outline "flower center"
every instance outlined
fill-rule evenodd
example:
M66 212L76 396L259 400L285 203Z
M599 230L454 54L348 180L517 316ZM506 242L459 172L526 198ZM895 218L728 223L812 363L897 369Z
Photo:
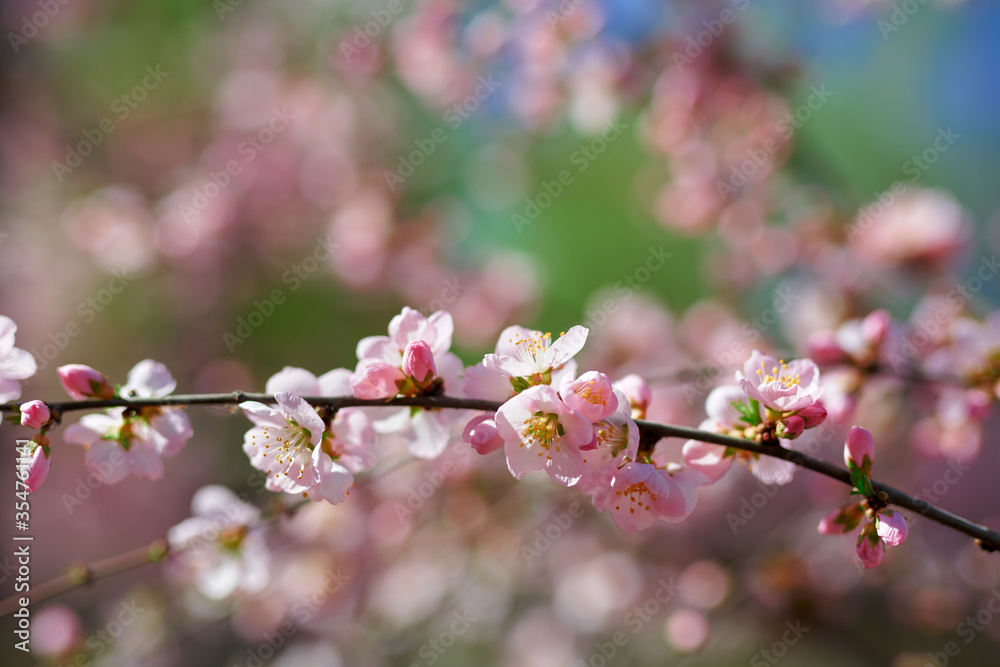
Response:
M615 495L619 497L615 510L621 510L622 495L630 505L629 510L630 514L634 514L637 505L639 509L650 510L650 502L656 502L656 495L651 492L644 482L637 482L630 485L623 490L617 490Z
M582 389L576 392L577 395L593 405L599 405L604 403L604 394L602 389L592 389L596 382L595 380L589 380Z
M525 446L525 440L529 447L537 445L547 453L551 446L555 445L556 452L559 452L558 437L564 435L564 431L558 421L558 416L553 413L545 413L538 411L524 422L521 446ZM543 452L539 451L538 455L542 456Z
M513 338L509 339L509 341L519 353L520 360L526 363L533 363L537 362L538 356L544 353L551 343L551 333L540 334L524 338L520 334Z
M779 361L780 366L773 366L768 373L765 363L761 361L761 368L756 371L761 380L761 383L779 382L787 388L795 386L801 386L801 379L800 374L791 375L788 371L788 364L783 360Z
M308 453L312 449L308 431L290 422L289 428L282 429L276 434L267 426L263 427L264 450L272 450L271 444L275 443L274 464L278 469L276 473L273 468L268 468L268 474L272 474L290 476L289 472L297 461L299 465L296 479L301 479L304 470L309 460ZM263 453L263 458L268 458L270 451ZM256 441L256 434L251 439Z

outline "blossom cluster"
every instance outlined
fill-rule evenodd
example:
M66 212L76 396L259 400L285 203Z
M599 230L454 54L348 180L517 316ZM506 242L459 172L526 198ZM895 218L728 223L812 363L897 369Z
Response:
M625 532L684 520L695 510L699 487L715 483L739 460L764 484L790 483L796 467L786 452L803 433L822 424L828 418L819 368L812 359L783 360L755 349L729 385L716 386L707 397L701 430L753 442L757 451L689 439L676 462L658 448L659 439L642 433L637 420L645 419L654 395L647 380L633 373L615 380L598 370L580 372L575 358L587 342L589 330L577 324L558 336L513 325L502 332L493 352L468 368L450 350L454 324L448 311L426 316L406 306L388 325L387 335L369 336L358 343L355 369L339 368L318 376L303 368L286 367L267 380L264 391L274 402L244 401L238 406L253 425L244 436L243 449L253 467L266 474L265 489L338 505L348 497L358 475L375 468L379 441L395 436L416 459L435 459L456 443L485 456L500 450L514 479L539 470L560 486L579 488ZM150 401L155 405L119 406L86 415L65 429L64 441L86 447L86 465L103 483L114 484L130 474L153 481L164 476L163 459L177 455L194 433L183 407ZM196 542L199 549L187 558L205 578L207 572L224 571L229 582L210 585L213 596L222 597L255 580L262 567L258 557L236 557L259 519L259 512L217 488L195 498L195 517L170 533L180 548ZM868 568L880 563L885 545L895 546L906 538L906 521L877 498L870 480L874 451L871 433L855 426L847 437L845 459L859 500L825 516L819 532L836 535L854 530L868 517L858 539L858 554ZM148 359L133 366L124 385L114 385L103 373L74 363L57 369L61 385L75 400L160 399L173 393L176 382L164 364ZM853 354L857 363L873 363L888 328L887 318L878 313L816 344L817 356L836 364ZM36 429L28 486L36 491L48 473L52 451L46 434L62 417L41 400L21 404L21 424ZM479 413L463 409L389 404L394 399L439 396L486 400L499 405L495 412ZM29 377L30 357L13 347L13 323L7 325L6 363L0 369L9 379ZM331 398L352 396L365 401L363 406L331 408ZM217 521L224 518L213 539L198 538L206 521Z

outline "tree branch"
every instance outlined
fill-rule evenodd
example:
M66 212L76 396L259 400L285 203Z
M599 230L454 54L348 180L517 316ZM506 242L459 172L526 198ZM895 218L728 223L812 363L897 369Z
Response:
M823 460L773 444L766 444L686 427L636 420L643 434L669 438L690 439L782 459L851 486L850 474L847 470ZM88 565L73 566L67 573L34 589L31 596L33 605L84 584L160 560L165 556L167 548L165 542L157 541L150 545ZM229 394L180 395L152 398L71 401L47 403L55 419L68 412L118 407L135 408L204 405L237 405L247 400L274 404L274 395L237 391ZM981 548L990 552L1000 550L1000 533L951 513L882 483L872 481L880 501L910 510L933 521L972 537ZM343 397L302 397L310 404L335 410L348 407L363 407L412 406L435 409L462 409L495 412L502 403L494 401L443 396L399 397L387 400L373 400L347 396ZM0 601L0 617L10 614L17 608L17 596ZM0 412L18 412L20 403L0 404Z

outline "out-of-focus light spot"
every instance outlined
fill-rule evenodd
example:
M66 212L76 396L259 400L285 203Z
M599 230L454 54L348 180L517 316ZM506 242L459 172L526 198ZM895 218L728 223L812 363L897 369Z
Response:
M711 609L717 607L725 598L729 592L730 581L728 573L723 567L712 561L698 561L688 566L682 573L680 579L680 595L684 602L700 609Z
M677 651L688 653L699 650L705 643L709 636L710 628L707 618L700 612L689 609L681 609L670 615L664 624L664 633L667 640Z

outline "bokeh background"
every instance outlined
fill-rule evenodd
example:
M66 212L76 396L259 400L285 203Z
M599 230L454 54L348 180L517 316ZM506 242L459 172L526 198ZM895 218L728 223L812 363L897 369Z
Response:
M25 0L0 8L0 311L19 323L18 345L33 352L42 370L25 385L24 398L58 398L57 365L86 362L120 382L139 359L154 358L170 366L183 393L261 389L286 364L320 372L354 365L356 340L381 332L402 306L454 313L456 353L474 364L509 323L558 332L583 322L592 329L581 363L614 376L640 371L654 384L653 419L697 426L705 395L757 346L801 356L809 335L883 307L911 331L996 252L1000 7L990 1L656 2L652 0L366 1ZM951 640L962 649L948 664L993 665L1000 641L1000 623L987 624L967 643L956 629L1000 588L1000 558L980 553L963 537L922 521L877 571L860 570L851 539L816 535L817 519L846 496L843 487L803 472L789 487L762 490L744 469L706 489L692 519L637 535L622 533L581 494L533 476L515 484L498 453L481 459L456 446L446 455L458 470L410 517L397 509L442 461L388 466L341 506L312 505L274 527L274 585L252 598L210 603L155 564L58 598L81 619L80 664L191 665L272 665L721 665L738 664L923 666ZM33 498L33 582L149 542L189 515L190 496L205 483L225 483L264 509L274 503L240 449L246 421L223 410L190 410L196 436L156 484L134 479L89 490L81 450L54 439L50 480ZM895 379L861 386L852 420L876 432L879 477L914 492L940 479L951 461L975 462L940 504L974 520L1000 525L997 455L990 422L937 419L941 396ZM334 564L351 573L345 585L265 659L261 642ZM558 514L574 509L580 515L535 559L523 551ZM958 315L980 319L995 309L999 283L986 280ZM114 642L93 638L131 601L146 609ZM478 619L442 654L426 647L451 626L456 611ZM24 657L3 642L3 664L72 664L77 655ZM665 579L680 585L676 595L635 621ZM820 455L839 461L843 430L821 444ZM619 632L627 638L604 663L600 651ZM670 255L655 271L642 269L656 252ZM946 323L925 353L949 343ZM892 198L881 217L863 207ZM795 298L774 317L783 292ZM562 171L570 182L550 196Z

